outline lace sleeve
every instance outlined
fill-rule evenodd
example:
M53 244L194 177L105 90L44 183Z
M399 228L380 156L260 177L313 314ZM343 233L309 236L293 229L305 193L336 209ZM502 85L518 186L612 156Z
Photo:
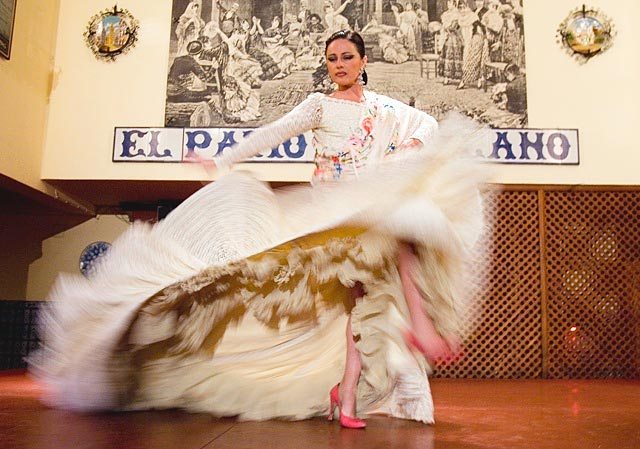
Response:
M302 103L279 119L254 131L245 139L236 145L228 149L221 155L215 158L216 166L224 170L234 164L256 155L263 151L274 147L289 139L319 126L322 117L321 94L310 94Z
M401 120L401 143L409 139L418 139L424 146L438 129L438 123L432 116L420 110L400 102L396 102Z
M413 138L419 140L424 144L431 138L438 128L438 124L436 120L431 116L423 112L418 110L414 110L413 115L414 115L413 119L415 122L415 128L411 134L409 138Z
M412 107L400 101L384 96L380 96L381 100L393 107L399 123L398 130L398 140L400 145L410 139L417 139L423 144L427 143L430 138L434 135L438 128L438 122L430 115L418 109Z

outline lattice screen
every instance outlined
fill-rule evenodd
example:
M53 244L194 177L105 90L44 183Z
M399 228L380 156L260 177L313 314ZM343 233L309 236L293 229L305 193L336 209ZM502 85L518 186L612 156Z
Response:
M600 378L605 377L640 378L640 191L558 191L512 190L487 194L487 207L493 228L490 242L478 259L474 276L487 281L481 296L481 305L471 312L469 323L470 334L464 343L465 355L455 363L437 369L434 377L499 378Z
M545 201L546 215L549 340L548 373L551 378L600 377L638 377L640 373L639 297L640 265L640 192L593 192L579 191L575 192L547 192Z
M470 311L469 327L470 333L463 343L464 353L460 360L445 367L439 367L433 375L437 377L478 378L531 378L540 377L542 367L540 294L540 249L538 199L536 192L494 192L484 195L490 232L490 236L482 253L478 254L474 276L485 281L477 308Z
M0 370L26 368L26 364L25 357L38 346L38 339L36 331L37 314L41 306L41 302L33 301L21 301L17 300L13 301L0 300Z

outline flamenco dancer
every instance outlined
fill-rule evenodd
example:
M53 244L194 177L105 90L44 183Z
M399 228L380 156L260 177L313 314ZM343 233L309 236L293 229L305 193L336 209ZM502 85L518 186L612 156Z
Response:
M328 38L325 52L327 69L337 89L329 95L314 93L281 119L259 129L212 163L220 171L311 129L314 135L315 165L313 184L274 191L244 172L232 172L201 189L156 226L136 223L113 244L92 278L64 275L56 281L42 325L44 345L31 362L33 371L47 388L46 401L54 406L78 410L133 410L174 407L249 420L310 418L338 408L341 426L364 429L366 422L358 416L376 413L433 423L433 408L427 376L432 362L456 352L467 297L464 293L463 266L483 227L477 186L485 174L473 160L464 156L478 130L467 122L444 121L439 128L433 117L390 98L368 91L364 42L358 32L338 31Z

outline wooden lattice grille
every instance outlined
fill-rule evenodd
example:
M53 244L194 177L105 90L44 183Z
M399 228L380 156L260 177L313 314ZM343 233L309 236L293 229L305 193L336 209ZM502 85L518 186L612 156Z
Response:
M463 343L464 353L460 360L447 366L438 368L434 374L438 377L477 378L540 378L542 371L542 347L540 295L540 244L538 198L537 192L489 192L485 197L489 235L484 246L476 257L474 277L484 280L476 307L469 311L468 336Z
M640 340L639 330L640 232L640 192L598 192L578 191L574 192L549 192L545 194L547 280L549 349L548 354L548 376L554 378L591 378L614 377L631 378L640 376L639 350Z
M452 365L437 367L434 377L477 378L640 378L640 190L612 191L594 190L522 189L512 188L486 195L486 206L492 230L487 244L479 254L470 275L486 281L479 295L481 302L469 313L468 336L464 342L464 355Z

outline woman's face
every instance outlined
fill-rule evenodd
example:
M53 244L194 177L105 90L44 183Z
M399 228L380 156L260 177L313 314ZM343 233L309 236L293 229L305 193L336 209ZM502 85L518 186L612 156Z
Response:
M326 53L326 61L328 72L332 81L338 85L338 90L344 90L354 85L358 80L359 74L366 64L367 60L366 56L361 57L355 44L346 39L335 39L328 47Z

